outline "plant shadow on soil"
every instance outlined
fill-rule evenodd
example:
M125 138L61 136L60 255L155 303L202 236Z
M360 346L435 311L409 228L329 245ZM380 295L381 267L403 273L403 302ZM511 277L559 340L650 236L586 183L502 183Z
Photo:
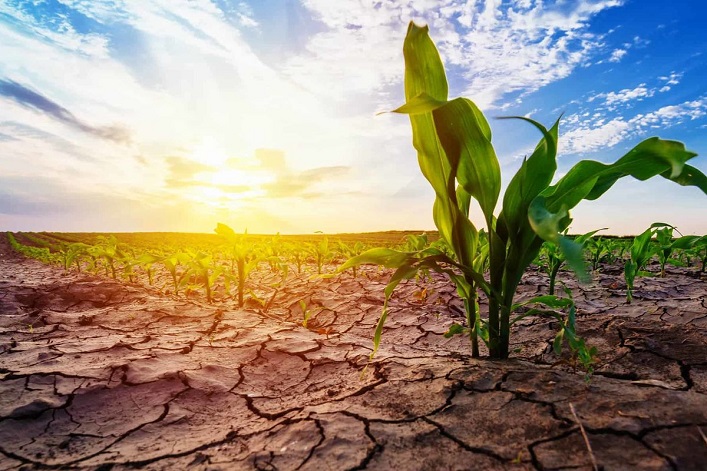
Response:
M707 459L707 408L707 314L705 281L684 269L671 269L667 278L643 278L638 281L634 303L627 306L620 269L599 270L590 286L578 286L567 272L560 275L573 291L578 310L578 332L600 351L594 375L588 383L567 359L552 354L553 324L548 319L528 318L518 323L512 333L512 359L503 362L470 359L468 342L460 336L446 340L442 335L453 321L462 322L461 305L449 283L437 277L401 284L394 297L379 352L362 374L372 348L372 333L379 316L388 272L365 268L356 279L349 272L330 279L295 277L278 293L267 312L254 306L238 309L229 300L210 305L196 299L174 298L143 286L71 273L14 255L6 241L0 244L0 470L41 468L84 469L227 469L592 469L592 460L569 404L573 404L599 466L605 469L703 469ZM519 289L519 299L546 293L547 277L535 271L527 272ZM303 329L300 299L316 312Z

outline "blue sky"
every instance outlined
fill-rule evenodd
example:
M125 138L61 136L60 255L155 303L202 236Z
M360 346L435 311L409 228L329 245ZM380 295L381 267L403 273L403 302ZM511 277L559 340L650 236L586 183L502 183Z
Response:
M490 118L505 184L540 137L526 122L493 120L499 116L526 115L549 125L562 114L558 177L580 159L615 160L643 139L654 135L682 141L700 155L690 163L707 173L707 32L702 25L707 6L702 0L676 0L669 4L656 0L414 0L250 0L115 0L0 1L0 204L0 229L74 231L212 231L218 221L249 232L311 233L433 228L431 213L433 194L418 169L406 117L379 113L402 104L402 45L408 21L428 24L447 67L451 96L469 96ZM622 181L599 201L581 203L573 212L572 232L606 227L615 234L638 233L655 220L674 224L683 233L707 233L707 197L694 188L683 188L661 179L648 182Z

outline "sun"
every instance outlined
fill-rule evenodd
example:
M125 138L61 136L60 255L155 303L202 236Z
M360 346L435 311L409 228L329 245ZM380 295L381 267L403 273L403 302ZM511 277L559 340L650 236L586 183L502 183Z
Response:
M192 149L191 160L205 166L192 176L192 187L188 192L187 197L202 204L215 207L225 207L233 209L240 206L247 201L266 197L268 185L275 183L276 177L272 172L264 168L258 159L236 158L230 155L220 141L210 136L206 136Z
M200 143L195 146L192 152L192 159L201 163L213 167L221 167L228 161L229 157L227 152L221 144L214 138L210 136L207 136L202 139Z

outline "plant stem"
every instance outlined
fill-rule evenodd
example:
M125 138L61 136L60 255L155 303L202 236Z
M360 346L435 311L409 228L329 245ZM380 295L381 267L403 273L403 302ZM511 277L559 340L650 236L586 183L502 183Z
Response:
M556 278L558 273L561 266L561 263L558 262L553 266L550 274L549 287L549 294L554 296L555 292Z
M472 348L472 358L477 358L480 356L478 344L477 320L478 316L478 306L476 293L472 286L472 293L470 299L464 299L465 310L467 315L467 322L469 329L469 336Z
M245 278L245 261L241 258L237 259L238 277L238 303L239 307L243 307L243 302Z
M490 297L489 300L488 327L489 343L488 341L489 351L489 357L493 359L499 359L503 358L501 354L500 344L499 321L499 317L500 305L497 299Z

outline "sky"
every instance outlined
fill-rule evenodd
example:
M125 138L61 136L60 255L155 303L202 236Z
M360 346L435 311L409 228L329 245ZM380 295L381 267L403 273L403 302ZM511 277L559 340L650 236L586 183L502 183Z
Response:
M451 97L464 96L474 101L489 118L505 186L541 136L523 121L494 119L505 116L529 116L549 126L562 114L557 177L583 158L611 162L651 135L683 142L699 155L689 163L707 173L707 31L703 26L707 4L701 0L649 0L125 0L0 0L0 231L169 231L212 232L218 221L252 233L360 232L401 229L432 229L433 192L419 170L407 117L384 112L403 104L403 43L408 23L427 24L446 66ZM707 234L707 197L694 187L681 187L659 177L646 182L623 179L598 201L582 202L573 212L573 234L603 227L611 234L637 234L657 220L675 225L682 234Z

